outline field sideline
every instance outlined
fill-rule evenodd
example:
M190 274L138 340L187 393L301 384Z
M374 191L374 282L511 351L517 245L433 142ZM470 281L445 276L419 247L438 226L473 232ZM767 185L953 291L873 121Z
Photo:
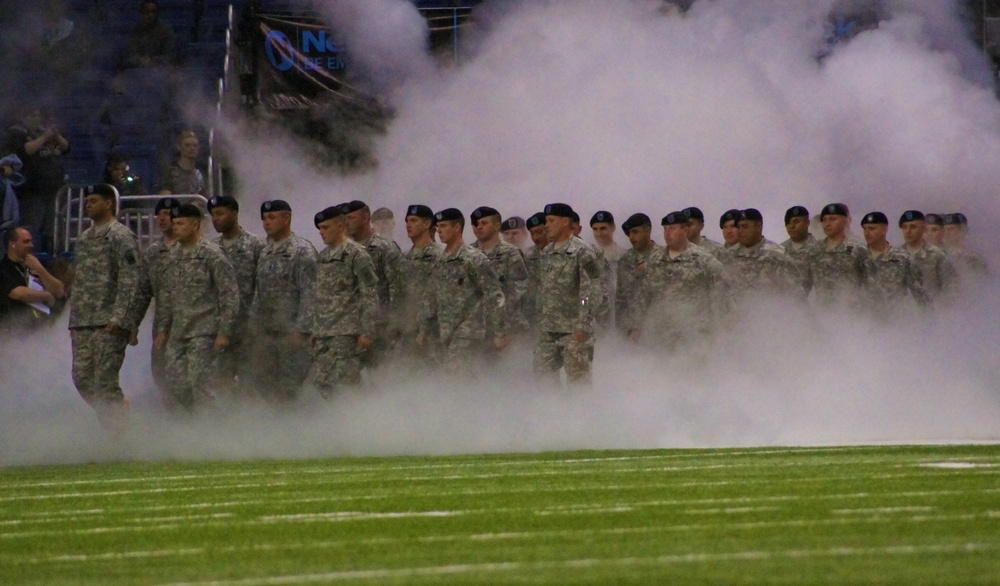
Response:
M1000 584L1000 445L948 446L567 452L476 456L365 458L232 462L135 463L0 469L0 584L300 584L347 583L710 584Z

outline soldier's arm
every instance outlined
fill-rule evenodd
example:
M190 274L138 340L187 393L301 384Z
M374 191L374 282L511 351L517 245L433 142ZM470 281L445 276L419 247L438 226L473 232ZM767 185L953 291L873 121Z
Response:
M303 333L309 333L312 329L312 306L313 288L316 271L316 254L311 250L302 250L295 258L296 264L294 274L300 301L294 330Z
M166 262L165 267L164 274L160 277L162 286L156 298L157 308L157 318L154 322L154 335L161 334L168 334L172 326L176 292L175 287L174 272L177 267L177 263L173 262ZM176 286L183 286L178 281Z
M147 255L141 255L139 265L134 294L133 320L135 324L135 331L137 331L148 310L153 297L152 288L150 260Z
M390 293L389 305L390 310L397 305L402 295L398 276L400 262L402 255L398 246L392 241L392 246L387 250L384 256L384 265L383 269Z
M491 321L491 327L495 336L506 336L508 326L504 308L506 300L501 287L499 278L484 256L468 262L471 275L482 294L488 317Z
M919 268L911 261L907 257L905 270L906 280L906 284L911 294L917 303L921 306L928 306L931 302L931 297L926 290L923 284L923 277Z
M228 337L232 336L236 328L239 316L240 302L239 288L235 270L225 254L220 253L215 256L211 266L213 279L216 285L220 314L219 326L217 334Z
M940 287L941 285L941 294L946 298L953 298L958 292L960 282L960 278L957 270L953 262L946 255L942 255L941 259L936 268L938 272Z
M578 259L580 272L587 277L587 283L581 282L579 294L579 309L577 331L590 332L598 305L603 301L605 293L604 284L602 278L602 260L598 258L596 254L588 245L580 248Z
M508 294L505 302L510 310L514 311L519 307L528 287L528 273L523 255L520 251L515 249L509 255L506 269L507 275L511 282L509 289L510 295Z
M109 321L122 328L132 332L136 332L150 301L144 299L141 295L141 285L144 273L142 258L135 240L129 236L124 235L116 238L115 254L116 274L116 293L111 317Z
M375 338L377 329L376 325L379 308L377 286L378 280L371 257L363 251L354 257L352 268L358 285L360 306L361 324L361 335L371 338Z

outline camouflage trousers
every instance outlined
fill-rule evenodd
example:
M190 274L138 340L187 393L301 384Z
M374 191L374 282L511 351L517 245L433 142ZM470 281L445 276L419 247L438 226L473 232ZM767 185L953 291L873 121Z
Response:
M591 381L591 366L593 361L594 343L594 335L590 335L586 341L582 343L574 341L574 334L567 333L539 332L534 351L533 362L533 371L536 378L541 381L558 382L559 370L565 368L568 383L589 385Z
M116 430L124 415L126 403L120 384L120 373L128 343L128 333L109 334L103 327L74 329L70 330L72 347L72 377L75 386L81 396L95 411L100 422L105 428Z
M393 360L395 369L399 369L407 371L432 372L436 369L439 357L443 355L443 348L439 338L435 335L429 335L423 345L416 344L417 332L404 332L395 346Z
M154 344L151 349L150 360L150 367L154 384L162 400L165 407L169 410L173 410L178 406L170 390L169 381L167 374L167 366L166 349L157 349Z
M186 410L191 411L213 407L215 403L214 396L209 387L216 369L217 357L214 347L215 336L198 336L190 338L169 338L165 349L167 376L169 383L169 390L174 401Z
M340 389L360 386L361 380L362 357L365 352L358 347L358 336L354 335L317 338L313 347L313 380L319 392L324 398L328 398Z
M442 366L445 374L453 377L474 378L481 371L483 364L483 343L482 339L462 338L455 338L443 346L443 357Z
M255 336L253 353L256 387L261 396L269 402L277 404L292 402L297 398L310 369L311 353L308 347L308 339L303 339L301 345L293 345L287 332L280 333L262 333Z
M230 395L235 398L246 398L250 393L250 386L254 379L254 367L253 342L248 333L240 333L231 337L231 342L227 350L217 356L217 372L213 377L214 385L219 391Z

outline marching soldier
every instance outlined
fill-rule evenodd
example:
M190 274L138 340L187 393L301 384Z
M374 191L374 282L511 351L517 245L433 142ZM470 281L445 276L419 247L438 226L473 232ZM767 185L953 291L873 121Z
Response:
M545 215L541 211L529 217L526 221L526 226L533 244L525 254L525 263L528 274L528 284L526 293L522 300L522 310L523 318L532 329L538 322L538 316L540 309L538 302L538 291L540 280L540 269L541 251L547 246L548 242L545 231Z
M842 303L853 306L858 303L865 277L865 268L868 255L865 246L847 239L847 230L851 220L848 208L844 203L833 203L824 207L819 217L826 237L810 250L808 257L808 264L814 292L819 303L823 305Z
M181 204L177 198L167 197L158 200L153 210L162 237L149 245L145 252L145 269L140 287L139 314L144 316L151 302L159 297L162 290L162 281L167 269L168 263L167 259L169 251L176 241L173 231L171 212ZM156 347L153 343L151 350L150 363L153 381L167 409L173 409L176 405L173 399L166 373L166 360L165 349ZM154 308L153 319L153 327L154 337L162 319L158 303Z
M402 256L399 263L397 289L399 296L394 307L394 330L398 332L401 349L408 360L424 366L430 365L432 356L438 352L439 334L437 324L432 322L427 329L427 338L423 346L416 346L415 341L419 332L419 320L421 308L425 300L432 292L434 282L429 278L442 251L435 243L433 238L434 212L426 205L412 205L407 208L405 219L406 232L412 243L412 248Z
M943 220L944 226L943 230L945 247L947 253L953 264L961 276L982 276L988 273L986 262L978 253L970 249L967 244L968 226L968 218L961 213L944 214Z
M883 212L871 212L863 218L861 224L869 255L865 271L865 295L868 309L877 318L885 319L902 310L905 299L910 296L921 306L927 305L929 299L921 282L921 273L911 262L911 257L903 250L890 246L887 240L888 220Z
M624 336L638 323L641 303L641 284L645 276L650 256L661 247L651 239L651 220L645 213L632 214L623 224L622 228L629 240L631 248L622 255L617 264L617 287L615 299L615 316L618 330Z
M739 239L736 225L739 218L740 210L736 209L731 209L724 212L720 218L720 227L723 237L723 245L714 252L717 259L724 263L729 254L734 251L736 247L739 243Z
M709 252L713 253L723 245L702 235L702 232L705 226L705 220L704 213L698 207L688 207L683 210L684 215L689 218L690 224L690 233L689 237L691 243L700 246Z
M800 268L785 252L781 246L764 238L762 214L753 207L739 212L737 227L739 243L726 257L726 270L733 293L738 299L753 294L771 294L790 295L805 298L805 291L802 285Z
M470 220L476 240L472 246L482 252L487 258L501 285L505 301L503 319L509 333L526 330L527 325L521 318L521 302L527 288L527 271L521 251L514 246L505 242L500 239L501 217L499 212L493 208L483 206L474 210L470 216ZM490 340L493 336L487 334L486 339Z
M929 243L925 237L926 230L929 226L923 213L917 210L907 210L900 217L899 224L904 240L904 250L910 256L913 266L919 270L924 290L934 300L952 299L958 292L958 274L944 250Z

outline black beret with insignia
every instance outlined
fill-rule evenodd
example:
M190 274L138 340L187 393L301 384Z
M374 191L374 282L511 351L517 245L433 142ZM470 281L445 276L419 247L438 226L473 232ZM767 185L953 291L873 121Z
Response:
M927 224L939 226L944 226L944 220L941 214L931 213L925 214L925 220Z
M464 216L461 211L456 208L449 208L437 212L434 216L435 222L450 221L455 221L460 222L464 227Z
M405 217L414 216L425 219L434 220L434 213L429 206L419 204L418 204L408 206Z
M691 217L684 211L677 211L669 213L661 219L661 226L676 225L688 225Z
M962 225L964 226L968 224L968 221L965 215L961 213L952 213L950 214L945 214L943 217L943 221L944 225Z
M203 212L195 205L190 203L186 203L177 206L170 209L171 214L171 218L194 218L201 219L203 216Z
M358 200L353 200L345 204L347 207L347 213L351 213L366 208L367 204L365 202Z
M343 204L330 206L315 214L314 219L314 225L318 228L320 223L344 215L343 208Z
M736 222L739 220L740 210L738 209L731 209L724 212L720 218L720 229L724 227L726 223L731 222Z
M471 225L476 226L481 219L495 216L499 218L501 215L498 210L487 206L482 206L475 209L470 215Z
M797 206L793 206L786 211L784 217L784 223L787 225L791 219L800 217L809 218L809 213L807 209L803 206L795 205Z
M518 216L511 216L502 222L501 230L505 231L521 229L525 228L526 224L524 219Z
M531 216L527 219L526 224L527 228L532 229L539 226L544 226L546 222L546 214L543 212L537 212Z
M704 213L698 207L691 207L685 208L682 212L687 218L704 222Z
M550 216L562 217L572 219L575 214L578 219L579 217L568 204L562 203L552 203L546 205L543 211L546 216L552 215Z
M590 220L590 224L591 228L595 223L607 223L612 225L616 224L615 223L614 217L611 212L601 210L595 213Z
M260 210L262 220L264 214L268 212L277 212L281 211L290 212L292 211L290 206L285 200L269 200L264 202L261 206Z
M864 226L870 224L881 224L888 225L889 223L887 216L881 212L871 212L866 214L862 220L860 225Z
M825 206L820 214L821 221L826 215L835 215L849 217L850 215L847 205L842 203L832 203Z
M741 221L745 220L752 221L763 222L763 217L760 211L754 208L747 208L739 212L738 220Z
M214 208L219 207L227 208L239 212L239 204L235 198L231 196L214 196L208 200L207 205L208 212L211 212Z
M154 211L155 214L159 214L160 211L167 210L171 210L179 206L181 202L177 199L172 197L166 197L158 200L155 206Z
M117 196L117 192L115 188L108 184L101 183L88 186L85 190L87 195L98 195L111 200Z
M637 213L632 215L623 223L622 228L626 235L633 229L639 227L651 227L651 219L645 214L641 213Z
M899 220L899 227L902 227L903 224L908 222L925 220L925 215L921 211L915 210L906 210L901 216Z

